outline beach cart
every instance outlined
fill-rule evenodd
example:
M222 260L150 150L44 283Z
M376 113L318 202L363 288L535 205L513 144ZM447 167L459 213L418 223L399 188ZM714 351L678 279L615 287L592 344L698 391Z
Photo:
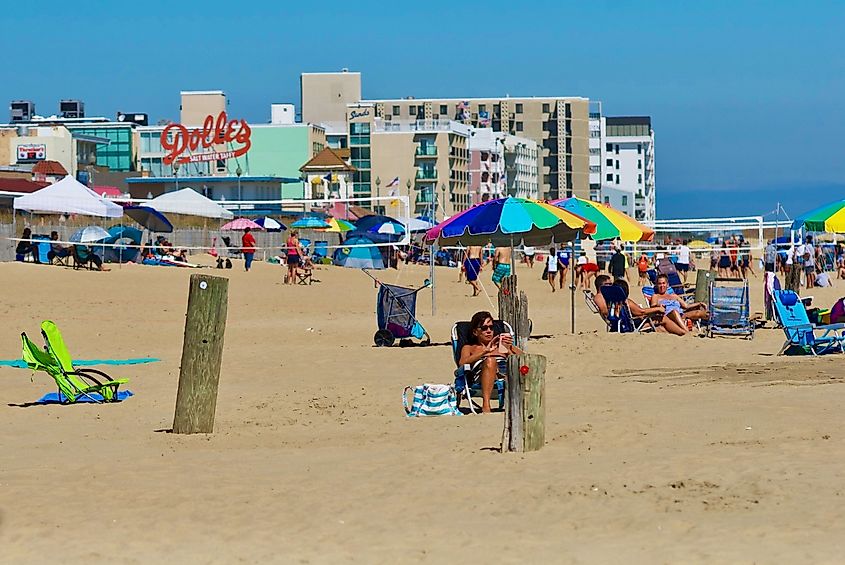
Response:
M710 319L708 327L708 336L725 335L743 336L753 340L754 324L750 319L750 298L748 281L743 279L715 278L710 282L710 290L709 303Z
M419 340L421 346L430 345L430 336L415 317L415 311L417 294L430 285L430 281L426 280L422 287L416 289L387 284L378 280L365 270L363 271L374 280L378 288L377 303L377 317L378 329L374 336L374 342L377 347L393 346L398 337L401 345L409 345L413 343L412 339Z

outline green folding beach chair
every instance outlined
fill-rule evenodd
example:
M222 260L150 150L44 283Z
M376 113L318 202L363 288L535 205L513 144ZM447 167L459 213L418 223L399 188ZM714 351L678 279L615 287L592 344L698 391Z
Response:
M117 392L120 385L127 383L128 379L114 379L104 372L93 369L77 369L73 367L72 358L56 325L52 321L46 320L41 323L41 332L45 342L45 348L41 349L30 340L25 333L21 333L22 345L22 357L32 371L45 371L53 378L65 403L73 403L84 396L95 402L112 402L117 400ZM102 399L98 398L93 394L100 395Z

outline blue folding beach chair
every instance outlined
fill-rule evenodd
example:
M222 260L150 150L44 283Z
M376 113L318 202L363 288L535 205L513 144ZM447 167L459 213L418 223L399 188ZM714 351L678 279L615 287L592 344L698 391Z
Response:
M710 282L708 309L710 313L708 328L708 338L716 335L731 336L743 336L749 339L753 339L754 325L750 318L750 295L748 281L739 279L724 279L718 278Z
M805 307L800 298L793 290L773 290L772 295L776 316L783 327L786 339L778 355L782 354L792 347L799 348L814 355L818 355L830 352L841 352L845 351L843 347L845 324L841 323L819 326L815 326L810 323ZM818 336L816 332L821 332Z
M459 365L461 348L470 341L471 335L470 321L463 321L455 323L451 332L451 338L454 361L457 366L455 373L455 389L458 396L458 403L463 398L467 398L471 412L475 413L476 406L472 399L472 395L481 396L481 388L479 378L481 368L479 363L474 367L467 365ZM499 378L494 381L494 390L497 394L500 409L504 409L505 385L505 378ZM513 328L506 322L501 320L494 320L494 335L508 333L514 337ZM505 374L507 367L502 363L499 368L500 374Z
M608 314L605 320L610 332L629 333L638 331L627 303L628 295L621 287L613 285L606 285L598 288L607 306Z

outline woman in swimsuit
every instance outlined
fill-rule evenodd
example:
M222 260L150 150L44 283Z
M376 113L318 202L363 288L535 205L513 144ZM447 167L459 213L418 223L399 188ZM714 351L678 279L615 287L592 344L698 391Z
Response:
M300 243L298 239L298 231L292 231L286 242L286 259L288 271L285 282L288 284L295 284L296 280L296 273L304 254Z
M665 310L664 318L673 321L680 331L670 327L666 327L667 331L679 335L685 335L687 332L687 320L694 320L709 319L709 313L702 302L696 302L688 304L675 294L669 294L669 285L668 278L664 275L658 275L656 282L655 294L650 298L650 306L662 306Z

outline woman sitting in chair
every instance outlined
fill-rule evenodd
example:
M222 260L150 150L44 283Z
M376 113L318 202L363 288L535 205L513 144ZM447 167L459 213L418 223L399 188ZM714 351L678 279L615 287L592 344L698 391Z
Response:
M491 413L490 401L494 383L498 374L504 374L506 367L505 361L509 355L524 353L521 349L513 345L512 336L506 332L495 336L493 316L488 312L481 311L472 316L470 323L470 342L462 347L460 356L459 365L471 365L474 370L470 373L476 379L480 379L482 394L482 413ZM480 371L476 370L480 365Z

